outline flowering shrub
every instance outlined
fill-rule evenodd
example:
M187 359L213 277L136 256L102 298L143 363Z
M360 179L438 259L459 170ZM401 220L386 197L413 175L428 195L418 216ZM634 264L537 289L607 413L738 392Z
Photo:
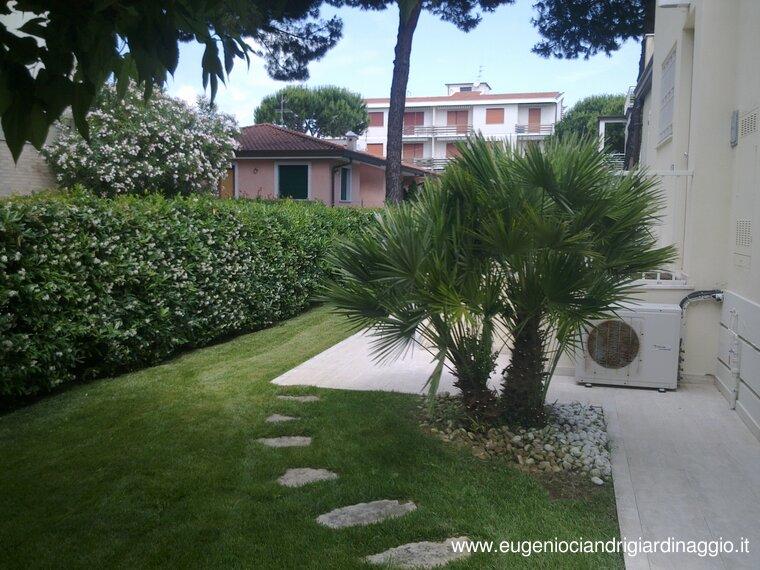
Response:
M324 255L337 235L349 235L374 219L368 210L326 208L322 205L287 202L221 201L206 196L168 199L162 197L101 199L77 190L69 195L45 195L0 201L0 400L40 393L74 379L111 374L155 363L181 348L200 346L224 336L257 329L287 318L305 310L325 269Z
M119 99L113 87L106 87L103 91L94 110L87 115L91 142L86 142L69 122L63 121L58 138L42 151L61 185L82 184L103 196L156 192L169 196L205 192L214 192L220 179L225 175L236 147L237 125L231 116L219 113L202 98L195 109L161 92L157 92L145 103L140 91L132 86L123 99Z

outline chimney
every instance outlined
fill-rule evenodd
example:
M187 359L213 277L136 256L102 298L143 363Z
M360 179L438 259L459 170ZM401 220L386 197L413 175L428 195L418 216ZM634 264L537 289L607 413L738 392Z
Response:
M346 141L346 145L347 149L352 150L356 150L357 146L358 135L352 131L348 131L345 135Z

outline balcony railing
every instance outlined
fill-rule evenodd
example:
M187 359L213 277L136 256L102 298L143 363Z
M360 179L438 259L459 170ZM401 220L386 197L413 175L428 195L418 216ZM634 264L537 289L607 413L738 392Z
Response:
M443 170L446 166L450 159L451 158L415 158L411 160L413 165L422 168L433 170Z
M440 126L426 125L408 125L403 127L402 134L406 137L427 137L468 136L474 132L472 125L444 125Z
M607 162L612 169L619 170L623 170L625 163L625 153L608 153L606 157Z
M553 134L554 128L554 124L517 124L515 127L515 132L519 135L524 135L528 136L535 135L539 135L544 136Z
M623 114L626 115L629 109L634 105L635 101L635 92L636 86L631 86L628 90L626 96L624 105Z

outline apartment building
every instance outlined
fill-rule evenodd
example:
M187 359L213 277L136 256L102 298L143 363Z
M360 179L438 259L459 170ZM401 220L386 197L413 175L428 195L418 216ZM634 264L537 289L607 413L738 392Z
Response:
M470 134L478 132L489 138L505 140L518 147L530 141L539 141L553 133L555 124L562 118L562 92L507 93L493 93L488 83L446 83L446 95L419 97L407 97L404 116L403 139L403 161L428 169L439 170L444 168L447 161L457 153L455 143L464 139ZM386 151L389 98L370 98L365 100L370 119L369 127L358 143L360 149L377 156L385 156Z
M630 159L660 178L665 200L659 238L662 243L676 243L679 254L672 279L645 292L645 300L665 300L665 296L681 296L690 290L723 290L722 303L708 301L689 305L685 312L685 374L714 375L716 384L751 430L760 438L760 238L757 234L760 221L760 76L758 69L760 49L760 3L756 0L658 0L654 35L646 39L644 60L628 111L630 122L627 153Z

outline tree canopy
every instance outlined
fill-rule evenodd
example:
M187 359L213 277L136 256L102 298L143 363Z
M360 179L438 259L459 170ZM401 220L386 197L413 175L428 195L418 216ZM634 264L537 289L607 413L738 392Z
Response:
M366 107L361 95L340 87L326 86L311 88L304 86L288 86L264 98L254 114L255 123L273 123L318 137L341 137L349 130L361 135L368 127L368 117Z
M608 55L619 48L624 41L654 31L654 0L540 0L533 3L537 14L531 21L543 39L534 46L533 51L545 57L568 58L572 59L581 56L587 58L601 52Z
M86 139L89 134L85 117L103 84L111 77L115 78L121 95L131 79L139 83L149 96L154 86L161 86L177 67L180 43L194 41L206 45L201 64L204 87L209 85L212 101L220 81L224 82L237 58L248 60L250 52L263 56L269 74L277 79L303 79L308 77L307 64L322 55L339 40L343 25L339 18L320 20L318 9L323 0L293 0L286 2L270 2L266 0L84 0L17 0L14 7L7 1L0 4L4 22L20 21L18 28L0 22L0 113L6 140L14 158L18 158L26 141L40 149L50 126L70 105L77 129Z
M595 138L598 134L598 120L600 116L606 116L621 115L625 101L625 94L607 94L587 97L576 103L570 110L566 112L561 120L555 127L556 136L563 138L570 136L585 138ZM623 147L621 139L624 135L623 130L612 130L608 135L606 145L617 149Z

